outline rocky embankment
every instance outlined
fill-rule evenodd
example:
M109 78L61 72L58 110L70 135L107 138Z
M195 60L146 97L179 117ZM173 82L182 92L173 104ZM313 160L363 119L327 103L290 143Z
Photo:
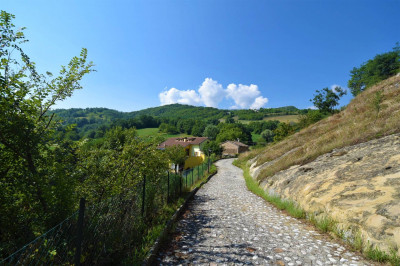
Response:
M254 179L260 180L260 186L270 193L276 193L284 198L291 199L299 203L304 210L319 215L327 214L339 223L339 225L348 230L353 229L359 229L365 239L387 251L395 249L400 256L400 133L356 145L334 150L330 153L320 156L312 162L304 165L297 165L266 178L259 176L262 169L275 162L268 162L256 167L257 156L251 161L250 172ZM291 151L282 156L291 156Z

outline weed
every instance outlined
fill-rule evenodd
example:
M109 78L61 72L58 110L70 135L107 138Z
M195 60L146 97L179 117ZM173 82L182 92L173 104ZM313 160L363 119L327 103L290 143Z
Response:
M388 261L390 256L386 253L382 251L377 247L374 247L368 243L368 247L366 249L364 253L366 257L372 260L379 262L383 262Z

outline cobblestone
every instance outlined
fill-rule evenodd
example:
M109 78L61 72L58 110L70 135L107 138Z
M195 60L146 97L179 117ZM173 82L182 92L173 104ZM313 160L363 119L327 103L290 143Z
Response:
M161 251L157 260L159 265L315 265L373 265L361 257L317 232L302 222L285 214L247 190L241 169L232 165L233 159L217 161L218 173L198 191L194 198L190 203L187 211L177 224L176 233L167 250Z

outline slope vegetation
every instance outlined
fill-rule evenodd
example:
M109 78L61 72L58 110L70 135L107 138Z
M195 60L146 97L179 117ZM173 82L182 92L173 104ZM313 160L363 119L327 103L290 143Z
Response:
M341 112L310 126L280 142L269 146L262 150L256 150L246 154L241 157L243 159L252 159L251 162L258 166L264 165L253 177L262 180L280 171L288 168L294 165L302 165L312 161L321 155L330 152L335 149L364 142L392 134L400 132L400 75L386 80L372 87L360 94L352 100L345 110Z
M276 144L268 146L262 150L255 150L242 156L239 160L249 160L250 174L268 194L279 194L282 198L296 201L306 212L320 218L328 216L338 222L344 238L349 237L348 232L355 232L363 237L365 246L372 245L388 252L396 252L400 256L400 98L400 75L381 82L358 95L345 110L313 125Z

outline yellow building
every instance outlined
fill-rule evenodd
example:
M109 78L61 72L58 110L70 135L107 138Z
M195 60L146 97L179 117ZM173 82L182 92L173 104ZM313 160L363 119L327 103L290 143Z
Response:
M192 168L196 166L201 164L205 159L205 155L202 151L202 147L208 138L206 137L185 137L181 138L170 138L165 141L158 146L159 149L164 149L167 147L178 145L184 148L187 156L183 169Z

